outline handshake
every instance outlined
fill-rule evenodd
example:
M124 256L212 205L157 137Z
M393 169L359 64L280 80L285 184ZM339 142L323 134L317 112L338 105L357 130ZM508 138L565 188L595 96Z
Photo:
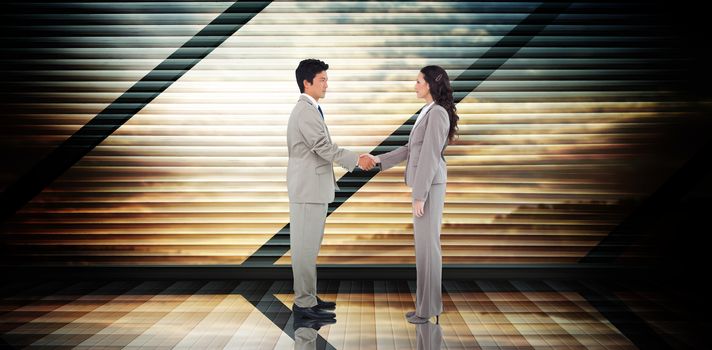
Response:
M371 155L372 154L362 154L359 156L358 163L358 167L366 171L371 170L377 163L381 163L379 157Z

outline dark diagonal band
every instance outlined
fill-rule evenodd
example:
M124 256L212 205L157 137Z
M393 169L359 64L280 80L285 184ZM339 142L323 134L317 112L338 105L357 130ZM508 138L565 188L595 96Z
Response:
M0 222L4 222L56 179L152 101L182 76L266 7L271 1L261 2L236 2L232 5L112 103L15 182L8 187L0 196ZM248 14L247 16L233 16L237 13ZM174 71L174 75L167 75L166 71Z

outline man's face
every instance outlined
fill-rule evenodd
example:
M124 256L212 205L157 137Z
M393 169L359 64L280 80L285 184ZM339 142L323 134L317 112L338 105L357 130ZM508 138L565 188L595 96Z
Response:
M305 80L304 84L305 88L305 92L316 99L323 98L325 97L326 91L328 87L328 77L326 71L322 71L315 76L312 84Z

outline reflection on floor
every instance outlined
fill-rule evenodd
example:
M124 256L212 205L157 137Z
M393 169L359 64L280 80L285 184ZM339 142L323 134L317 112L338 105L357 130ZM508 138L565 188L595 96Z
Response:
M344 280L320 281L319 292L323 299L337 301L336 322L321 324L296 320L290 309L292 304L291 281L159 281L51 281L39 283L13 283L3 286L0 307L0 347L43 349L121 349L480 349L592 349L703 348L700 342L702 325L694 315L692 300L679 293L650 284L592 283L580 281L545 280L498 280L444 281L444 311L439 324L412 325L405 320L404 313L413 309L415 286L414 281L350 281Z

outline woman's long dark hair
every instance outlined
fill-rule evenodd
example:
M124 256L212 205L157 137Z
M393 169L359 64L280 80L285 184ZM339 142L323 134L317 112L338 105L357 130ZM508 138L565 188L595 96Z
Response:
M454 140L458 129L457 123L459 119L459 117L456 112L456 108L453 97L453 92L448 74L442 67L435 65L430 65L422 68L420 71L424 76L424 80L429 84L430 93L434 101L445 109L448 114L450 122L450 127L448 135L448 139L450 143Z

